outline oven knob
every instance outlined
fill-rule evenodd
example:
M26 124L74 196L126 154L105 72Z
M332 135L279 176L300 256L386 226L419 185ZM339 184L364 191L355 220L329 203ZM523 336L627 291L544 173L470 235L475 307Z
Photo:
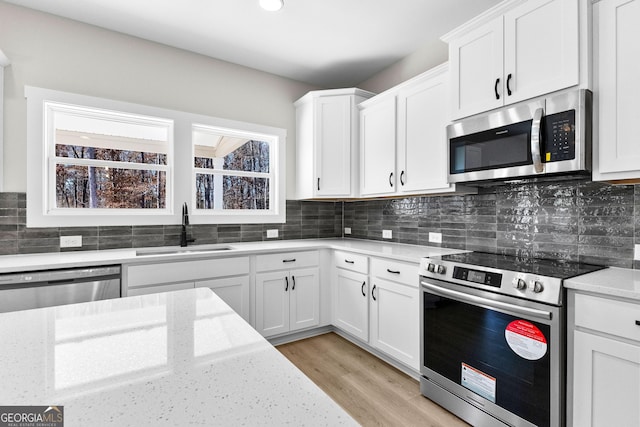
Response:
M543 291L544 289L543 285L542 283L538 281L534 281L533 283L532 290L535 293L539 293Z
M443 265L438 265L437 268L437 273L440 274L445 274L446 272L446 267Z
M434 271L435 273L435 264L431 263L429 263L427 269L428 271L433 273Z
M526 281L523 279L514 279L513 283L515 288L519 290L525 290L527 287Z

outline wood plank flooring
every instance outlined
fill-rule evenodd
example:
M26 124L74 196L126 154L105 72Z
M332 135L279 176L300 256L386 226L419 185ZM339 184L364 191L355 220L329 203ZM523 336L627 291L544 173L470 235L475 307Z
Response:
M415 426L448 427L469 426L467 424L420 394L418 382L388 364L334 333L326 334L278 346L278 350L302 371L358 422L364 426Z

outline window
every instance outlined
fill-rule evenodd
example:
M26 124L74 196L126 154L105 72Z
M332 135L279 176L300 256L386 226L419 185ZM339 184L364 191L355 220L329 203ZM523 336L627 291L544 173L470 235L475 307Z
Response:
M235 214L241 211L252 211L257 214L270 211L273 191L274 172L272 155L276 152L274 139L269 136L199 125L195 125L193 129L194 171L193 181L195 185L195 206L198 213L214 211L220 213Z
M182 202L190 205L191 223L256 223L285 222L284 179L284 144L286 133L281 129L67 93L26 87L28 132L27 226L32 227L56 226L180 224Z
M89 214L106 209L134 214L138 210L148 210L161 211L167 208L167 177L171 163L172 121L168 120L62 104L46 101L44 105L46 116L50 123L44 137L49 161L47 180L49 199L49 210L67 210L90 209Z

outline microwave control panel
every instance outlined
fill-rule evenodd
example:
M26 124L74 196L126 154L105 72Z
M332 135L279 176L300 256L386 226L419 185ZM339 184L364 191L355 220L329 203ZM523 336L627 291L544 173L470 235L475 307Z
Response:
M573 160L575 157L575 110L570 110L545 116L543 120L543 133L544 137L542 151L543 162L547 163L566 160Z

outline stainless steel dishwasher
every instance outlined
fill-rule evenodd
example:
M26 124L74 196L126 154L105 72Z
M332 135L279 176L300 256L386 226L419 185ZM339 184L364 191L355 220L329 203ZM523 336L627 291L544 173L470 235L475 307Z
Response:
M18 273L0 274L0 313L29 309L100 300L121 297L120 285L121 271L120 265L115 266L108 266L37 271Z

